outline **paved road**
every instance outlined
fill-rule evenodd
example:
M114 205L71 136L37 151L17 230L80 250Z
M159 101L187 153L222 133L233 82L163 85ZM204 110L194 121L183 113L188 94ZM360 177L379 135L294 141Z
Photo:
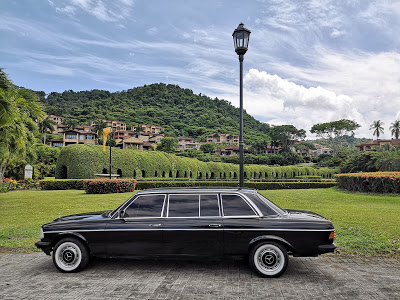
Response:
M51 258L40 253L30 254L0 254L0 299L141 299L301 299L313 300L318 299L400 299L400 260L346 258L328 255L315 258L290 258L289 266L286 273L278 279L262 279L253 274L246 261L203 262L199 261L141 261L117 259L95 259L86 270L75 274L67 274L59 273L52 264Z

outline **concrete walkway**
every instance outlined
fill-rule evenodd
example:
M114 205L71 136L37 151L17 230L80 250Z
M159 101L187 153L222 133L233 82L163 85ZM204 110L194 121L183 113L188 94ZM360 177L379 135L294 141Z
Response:
M226 261L220 262L198 261L142 261L118 259L94 259L86 270L75 274L64 274L57 271L50 257L40 253L30 254L0 254L0 299L141 299L291 299L305 299L309 300L320 299L400 299L400 261L380 258L366 259L327 255L316 258L290 258L288 269L284 275L276 279L262 279L253 274L246 261Z

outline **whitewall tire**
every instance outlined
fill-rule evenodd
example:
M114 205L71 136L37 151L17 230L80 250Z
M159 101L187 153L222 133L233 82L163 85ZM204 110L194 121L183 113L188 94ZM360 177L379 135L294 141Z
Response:
M253 269L259 276L264 277L278 277L285 272L288 264L288 255L286 250L281 244L273 242L267 241L269 242L263 242L258 244L251 249L249 256L249 260L250 264Z
M56 267L62 272L76 272L86 267L89 262L89 252L86 246L83 242L76 238L69 237L71 238L65 238L59 241L54 248L53 253L53 262Z

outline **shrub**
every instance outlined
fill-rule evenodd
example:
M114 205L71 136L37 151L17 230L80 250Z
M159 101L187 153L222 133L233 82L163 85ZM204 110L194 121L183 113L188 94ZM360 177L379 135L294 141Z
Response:
M359 173L337 174L335 177L337 181L339 188L345 189L350 191L380 193L400 193L400 172L371 172L369 173Z
M84 190L87 182L90 180L88 179L59 179L57 180L41 180L39 183L41 189L44 190L70 190L68 189Z
M175 187L202 187L200 186L209 187L238 187L238 181L139 181L135 187L140 190L156 188ZM245 182L245 187L249 188L253 188L259 190L267 190L290 189L301 189L328 188L336 186L336 182Z
M295 179L307 181L320 181L322 180L322 176L317 176L313 175L307 176L308 175L304 176L296 176Z
M16 188L21 190L38 189L40 188L40 182L31 178L25 178L27 179L19 180L17 183L17 184Z
M124 150L112 148L112 173L120 173L122 178L134 178L138 179L147 178L169 178L208 179L213 178L217 179L224 178L233 179L238 177L239 171L239 166L235 164L209 161L210 162L203 162L193 158L181 157L159 151L146 151ZM61 179L74 178L80 179L93 178L95 173L103 173L103 169L108 170L109 166L109 151L103 152L101 146L97 145L69 145L61 150L57 164L55 173L57 178ZM263 165L245 165L244 170L246 174L246 178L256 179L263 178L294 178L294 176L307 175L319 175L325 178L331 178L335 170L324 168L317 169L310 167L301 167L287 166L279 167Z
M128 179L114 179L108 180L102 179L100 180L95 180L87 181L85 188L85 192L88 194L100 194L117 193L134 192L137 181Z
M15 190L17 185L17 181L12 179L13 178L3 178L0 182L0 192L5 193L3 192L7 192L11 190Z

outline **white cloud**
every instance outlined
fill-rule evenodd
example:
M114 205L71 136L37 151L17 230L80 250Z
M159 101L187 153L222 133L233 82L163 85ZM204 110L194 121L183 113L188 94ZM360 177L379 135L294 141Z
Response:
M333 30L330 35L330 36L335 38L346 34L346 31L345 30L341 30L333 29Z
M159 31L157 27L153 27L146 30L146 32L150 35L156 35Z
M284 79L276 75L272 75L252 68L245 76L244 80L245 88L245 109L251 114L269 120L268 123L275 125L287 124L291 124L308 131L313 124L337 120L345 118L362 122L363 117L354 105L352 97L342 94L337 94L320 86L307 88Z
M57 12L64 13L70 16L74 15L79 10L84 13L89 14L97 18L98 20L108 22L118 22L127 18L131 15L132 8L134 5L134 1L132 0L104 1L106 0L64 0L59 8L53 1L48 0L51 7L55 7Z
M68 5L62 8L58 7L56 7L56 11L62 13L64 13L71 16L75 14L76 8L72 6Z

